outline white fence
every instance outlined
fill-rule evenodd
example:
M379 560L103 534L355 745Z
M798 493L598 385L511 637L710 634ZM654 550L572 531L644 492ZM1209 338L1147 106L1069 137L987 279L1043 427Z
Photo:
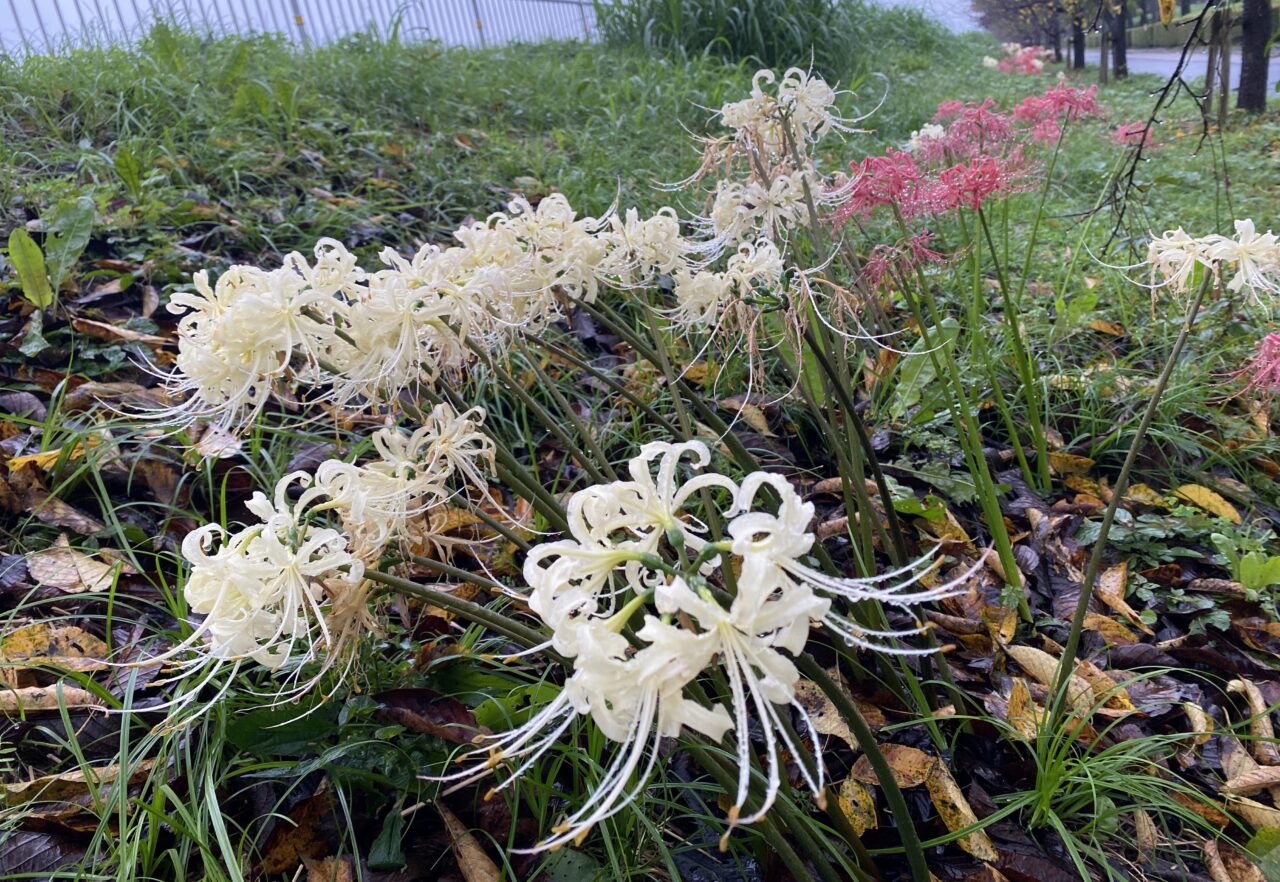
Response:
M480 46L551 39L592 39L596 33L595 6L592 0L0 0L0 55L43 54L80 44L129 42L160 21L210 34L283 33L300 44L329 42L354 33L370 31L386 38L394 31L405 40L437 40L450 45Z

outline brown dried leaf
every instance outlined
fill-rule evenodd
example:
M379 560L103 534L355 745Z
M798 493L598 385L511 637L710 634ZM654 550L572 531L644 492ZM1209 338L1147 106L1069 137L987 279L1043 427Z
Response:
M1008 655L1013 658L1026 673L1040 684L1047 686L1053 685L1058 663L1052 656L1041 650L1025 646L1009 646L1004 649ZM1083 719L1091 715L1094 703L1092 689L1087 681L1073 674L1069 678L1067 689L1067 699L1073 710L1074 715Z
M833 703L818 685L806 679L801 679L796 685L796 700L807 715L811 726L818 733L836 737L857 751L858 745L847 724Z
M436 806L450 837L453 853L465 882L500 882L501 874L497 866L485 851L477 839L448 808L442 801L437 801Z
M304 855L301 860L307 872L306 882L353 882L353 866L350 857L328 857L321 860L314 860Z
M9 715L58 710L60 700L67 708L96 707L102 706L103 702L99 697L83 689L59 683L48 686L39 686L19 688L0 688L0 712Z
M10 807L37 800L43 803L58 802L75 802L91 798L94 790L108 787L119 778L121 770L119 764L110 766L81 769L55 775L45 776L34 780L3 785L5 804ZM140 762L129 771L128 784L140 783L147 776L154 765L154 760L148 759Z
M1239 678L1229 682L1226 689L1230 693L1243 693L1249 706L1252 718L1249 723L1251 738L1251 746L1255 759L1260 763L1268 765L1280 765L1280 752L1275 743L1275 735L1269 711L1269 705L1256 685L1247 679Z
M1123 562L1105 570L1097 579L1094 591L1095 596L1109 607L1121 615L1133 626L1147 635L1155 634L1141 617L1126 601L1128 568L1127 562Z
M296 804L270 833L263 847L259 867L262 873L269 874L290 873L307 859L318 859L328 854L332 848L330 842L335 806L332 789L327 788L327 780L322 782L320 790Z
M1207 742L1211 737L1215 727L1213 721L1204 710L1194 703L1189 701L1184 701L1182 705L1187 716L1192 736L1192 744L1201 745Z
M1227 780L1222 786L1221 790L1224 794L1237 795L1250 795L1280 785L1280 767L1271 766L1257 768Z
M1142 809L1138 809L1133 812L1137 849L1145 861L1151 860L1160 841L1159 831L1149 813Z
M844 781L837 795L836 804L838 809L859 836L863 835L867 830L874 829L878 826L874 795L869 786L851 776Z
M978 818L944 763L936 761L925 782L932 801L948 830L953 832L978 823ZM985 830L976 830L959 837L956 841L957 845L972 856L985 861L999 860L999 854Z
M1280 809L1240 796L1227 796L1226 801L1227 806L1256 830L1270 828L1280 828Z
M113 585L117 570L123 566L119 562L105 563L71 547L66 534L60 534L53 546L42 550L28 553L25 558L30 578L40 585L55 588L66 593L78 593L90 591L105 592Z
M73 318L70 323L75 330L86 335L110 342L123 343L138 343L157 348L165 345L170 341L163 337L143 333L102 322L81 318Z
M1043 710L1035 703L1025 680L1016 676L1013 680L1008 702L1007 720L1022 737L1030 741L1036 739L1043 717Z

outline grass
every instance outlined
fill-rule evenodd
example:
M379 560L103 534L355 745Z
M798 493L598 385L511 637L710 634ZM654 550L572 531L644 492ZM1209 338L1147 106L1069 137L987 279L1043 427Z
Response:
M117 283L120 293L72 307L83 315L118 320L149 287L160 297L188 285L191 271L242 262L270 264L326 235L340 238L370 264L382 248L439 239L465 219L500 210L510 193L561 191L585 211L600 215L616 202L650 210L668 197L652 185L684 177L698 159L685 131L701 132L711 111L748 90L754 65L689 50L663 55L628 46L538 45L473 51L360 37L308 51L274 38L205 40L159 27L136 49L94 49L0 66L0 179L7 226L48 217L64 199L89 195L98 209L93 235L71 278L79 293ZM475 626L438 627L393 608L390 627L358 659L359 683L333 677L324 686L334 700L312 715L264 710L251 691L270 688L270 675L249 670L192 732L153 731L156 714L120 714L99 721L73 708L37 724L10 724L0 737L0 763L14 778L145 759L153 763L139 781L97 794L91 833L52 844L103 879L246 879L277 838L318 826L374 872L405 859L428 868L447 863L449 847L430 806L415 808L435 792L415 774L445 761L451 746L379 716L372 696L384 688L430 689L462 700L495 727L526 712L544 670L479 662L502 645ZM308 446L333 442L349 452L360 432L298 431L274 413L247 439L241 460L170 463L186 501L137 499L162 442L118 419L69 412L56 376L23 374L25 358L0 355L14 391L53 392L43 421L7 420L51 451L111 431L113 440L49 470L49 490L102 516L107 529L77 546L122 548L139 573L103 592L78 595L76 618L127 646L134 630L160 642L180 640L186 609L174 583L172 522L240 521L246 489L270 486ZM1069 449L1113 469L1130 444L1135 404L1123 391L1150 381L1177 330L1121 272L1065 256L1107 239L1108 211L1082 222L1115 162L1103 127L1096 124L1067 141L1033 266L1047 268L1022 317L1044 371L1067 379L1045 402L1047 421ZM1148 191L1106 261L1135 263L1142 234L1169 226L1226 231L1233 217L1253 216L1265 229L1280 186L1272 174L1280 124L1269 116L1212 136L1197 154L1191 108L1184 102L1156 135L1166 143L1139 174ZM1155 424L1140 476L1163 490L1213 471L1231 473L1269 506L1280 500L1255 460L1280 456L1271 434L1232 450L1222 440L1246 437L1247 413L1213 405L1208 394L1262 330L1231 301L1221 300L1205 315ZM1000 798L1066 842L1075 866L1106 866L1116 815L1140 807L1188 821L1141 769L1171 751L1168 739L1139 739L1092 756L1060 741L1039 745L1026 786ZM512 878L677 877L713 857L720 787L691 763L646 796L645 814L621 814L585 851L506 861ZM859 94L842 98L851 114L884 100L866 132L849 137L830 166L902 142L945 98L993 95L1005 105L1028 93L1028 82L981 69L984 40L964 37L859 55L850 67ZM585 724L577 741L513 791L468 817L502 852L554 824L562 787L581 795L601 768L602 738ZM472 387L496 434L524 458L554 457L553 493L582 480L570 456L490 374ZM868 416L906 470L943 464L946 480L968 477L944 464L960 450L950 428L913 406L893 414L891 400L874 400ZM49 331L36 365L93 379L136 379L131 344L86 339L61 326ZM614 388L594 388L589 417L613 466L656 432L646 413ZM794 437L774 444L763 433L749 442L822 478L831 472L826 438L804 409L787 402L768 424ZM516 353L507 367L532 400L552 411L583 398L581 374L541 352ZM776 852L758 831L742 831L725 861L743 875L777 868ZM1102 95L1114 121L1142 117L1153 80L1134 77ZM6 524L9 554L48 547L59 531L27 515ZM994 382L972 365L971 390L981 404L1018 376L1010 351L996 346ZM672 423L681 418L669 392L641 379L622 387ZM49 600L22 598L1 614L7 625L59 615ZM1009 208L1010 252L1018 255L1036 200L1026 194ZM815 821L810 835L841 861L857 862L837 831ZM30 861L9 872L84 879L74 863L52 873ZM5 335L25 333L13 290ZM129 327L151 334L168 320L158 311ZM884 36L871 22L855 34L854 48ZM588 354L612 376L611 343ZM333 800L316 816L316 787L325 779ZM956 292L941 291L943 309L964 317ZM1088 327L1099 319L1124 325L1120 338ZM817 815L807 796L787 797L801 814ZM997 442L1007 440L993 414L982 425ZM782 51L738 46L733 58ZM1104 790L1106 818L1093 817Z

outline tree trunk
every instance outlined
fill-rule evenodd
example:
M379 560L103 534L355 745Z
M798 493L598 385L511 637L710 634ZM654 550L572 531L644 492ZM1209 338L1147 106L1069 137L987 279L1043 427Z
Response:
M1055 19L1053 23L1050 35L1051 41L1051 45L1054 55L1054 63L1060 63L1063 61L1062 42L1062 30L1060 21Z
M1272 29L1272 16L1270 0L1244 0L1241 14L1242 30L1242 57L1237 104L1239 109L1255 112L1265 112L1268 81L1268 44Z
M1190 14L1191 10L1191 0L1181 0L1180 5L1180 14L1185 16Z
M1224 7L1221 12L1222 18L1219 53L1220 70L1219 79L1218 127L1221 132L1225 129L1229 107L1231 76L1231 37L1232 19L1229 5Z
M1128 74L1127 61L1127 30L1128 14L1126 8L1122 5L1120 11L1113 16L1111 23L1112 27L1112 52L1114 60L1114 72L1117 80L1125 78Z
M1141 4L1140 16L1138 24L1139 27L1145 27L1150 21L1151 6L1154 0L1142 0Z
M1099 84L1103 85L1107 85L1110 66L1109 61L1109 48L1111 33L1110 23L1108 21L1103 27L1100 34Z
M1077 18L1072 20L1072 49L1073 61L1072 65L1073 69L1082 70L1085 66L1085 42L1084 23L1082 19Z

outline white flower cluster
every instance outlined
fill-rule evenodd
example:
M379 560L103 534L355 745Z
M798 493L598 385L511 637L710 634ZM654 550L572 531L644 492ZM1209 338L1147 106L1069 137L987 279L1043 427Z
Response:
M318 466L314 478L305 472L293 472L276 483L273 502L259 491L246 505L259 521L232 533L213 523L195 530L184 539L181 551L191 568L183 589L192 612L205 616L190 638L170 654L199 646L200 654L193 666L248 658L272 669L313 659L317 643L337 652L353 626L369 624L362 578L365 567L374 565L390 543L402 538L409 521L455 496L449 481L484 489L493 470L493 442L480 431L485 414L478 408L459 415L443 403L435 408L412 435L392 427L379 430L372 439L378 458L361 465L330 459ZM335 511L341 520L341 530L317 522L325 511ZM303 489L295 502L288 499L295 484Z
M728 259L726 269L718 272L704 268L681 267L675 274L674 295L677 304L668 316L674 326L687 329L692 327L715 328L720 324L723 313L729 305L750 296L758 287L772 291L779 286L784 269L781 255L773 242L763 239L754 244L743 242Z
M1147 262L1151 268L1154 287L1166 287L1177 293L1186 293L1192 285L1196 267L1201 267L1219 277L1230 267L1235 270L1226 288L1237 293L1246 290L1251 298L1259 301L1280 292L1280 242L1272 232L1258 233L1252 220L1235 220L1235 236L1212 235L1201 237L1192 237L1180 228L1153 238L1149 246Z
M753 77L751 97L723 105L719 119L734 133L729 138L709 141L700 172L685 183L693 183L714 168L726 168L726 175L716 183L707 217L701 222L716 244L731 245L760 238L778 239L793 227L810 225L809 199L817 207L837 204L845 193L828 185L811 160L812 146L831 131L850 131L847 120L840 118L835 107L836 92L820 77L798 68L790 68L779 81L772 70L760 70ZM735 160L744 160L745 174L734 177Z
M803 651L813 625L823 626L851 644L885 652L914 653L896 642L924 630L919 624L900 629L867 627L836 609L832 602L876 601L902 610L955 593L962 579L905 593L919 581L921 563L868 580L829 577L803 561L815 539L808 526L815 512L783 477L758 471L738 483L714 472L680 480L682 459L701 469L711 457L704 443L648 443L629 464L629 479L581 490L568 503L569 538L534 547L524 567L528 605L554 632L550 645L573 662L573 672L560 696L524 725L467 754L489 753L488 762L444 778L463 786L483 776L502 760L518 764L498 789L508 786L562 736L578 715L589 716L607 738L623 745L582 807L562 821L536 851L580 840L595 824L623 809L645 785L659 757L660 741L688 728L718 742L734 731L739 769L736 800L729 812L730 826L758 821L772 806L781 784L781 748L796 760L813 794L821 801L825 780L817 734L795 696L799 673L789 656ZM750 779L749 738L757 724L766 741L767 785L760 807L744 817ZM693 496L720 495L728 538L712 543L706 526L683 510ZM731 692L729 706L707 702L688 687L713 666L720 668ZM805 752L782 715L788 705L804 719L812 740L813 770L801 759ZM622 633L632 620L644 613L633 641ZM769 495L779 500L775 514L763 505Z
M178 324L179 356L167 391L186 400L156 417L183 423L198 419L214 421L223 429L241 429L261 411L274 388L292 379L321 390L323 397L343 407L392 400L402 391L462 368L472 360L472 347L491 352L521 332L535 332L561 317L564 301L594 301L601 286L628 288L652 283L657 275L673 272L695 248L684 238L672 208L644 218L632 210L600 219L577 216L565 197L552 193L534 207L521 197L511 202L509 210L455 231L456 245L445 248L427 244L408 260L390 248L381 254L385 269L366 273L342 244L327 238L316 245L314 265L294 252L275 271L240 265L227 270L211 288L205 271L195 274L195 292L174 295L168 309L183 315Z
M294 472L279 480L272 501L259 491L246 506L260 521L230 534L217 524L209 524L186 535L181 551L192 567L183 591L192 611L205 617L192 637L207 638L206 656L218 660L250 658L268 668L277 669L292 657L297 643L310 640L315 622L325 620L319 609L330 586L347 588L361 580L364 564L349 550L346 537L335 529L308 524L307 515L320 494L305 472ZM295 482L305 488L299 500L291 503L287 494Z
M935 123L930 123L925 125L920 129L912 132L905 146L906 152L915 154L927 146L929 142L943 139L946 135L946 130L942 125Z

